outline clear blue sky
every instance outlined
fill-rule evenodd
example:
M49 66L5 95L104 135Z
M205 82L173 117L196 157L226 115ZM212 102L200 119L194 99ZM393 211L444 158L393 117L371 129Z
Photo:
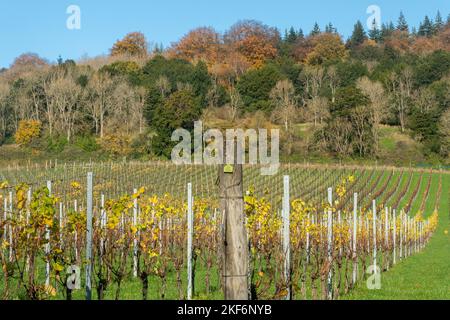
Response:
M93 56L107 53L112 44L127 33L133 31L143 31L150 43L161 43L166 46L177 40L191 29L200 26L213 26L219 31L223 31L240 19L255 19L283 30L292 26L308 32L316 21L322 26L331 21L345 37L349 36L356 20L361 20L364 24L368 17L366 10L369 5L378 5L381 9L381 16L383 23L392 20L396 22L400 11L403 11L410 25L418 25L426 14L433 18L439 9L445 20L450 10L450 0L444 0L269 0L128 0L124 1L102 0L32 0L2 0L0 4L0 67L8 67L17 56L25 52L34 52L54 62L60 54L64 58L78 59L84 55ZM67 7L72 4L78 5L81 10L81 30L67 30L66 21L69 16L66 12Z

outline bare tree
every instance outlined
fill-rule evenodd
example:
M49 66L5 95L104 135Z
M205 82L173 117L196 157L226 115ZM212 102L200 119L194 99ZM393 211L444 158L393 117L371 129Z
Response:
M81 100L81 88L70 75L66 75L62 72L55 72L51 79L47 84L45 90L47 98L47 103L50 105L52 116L51 122L56 124L57 128L60 133L65 132L68 141L69 143L74 132L74 128L78 113Z
M353 130L353 140L355 145L358 152L361 157L369 153L371 145L371 139L369 139L368 130L369 125L370 126L370 121L371 116L367 112L366 106L357 106L351 113L351 119Z
M410 102L412 93L413 73L411 68L407 67L398 74L394 72L390 75L388 81L388 85L392 98L399 120L401 127L401 131L404 132L406 124L406 117L407 113L410 108Z
M273 120L282 122L285 128L286 132L290 132L289 131L291 124L295 119L297 115L297 105L294 86L290 80L281 80L276 83L270 94L271 101L275 105L275 109L272 115L273 116Z
M30 86L29 91L29 92L33 107L33 113L31 118L35 120L40 120L41 116L41 110L44 109L44 102L42 97L45 95L43 86L44 82L42 75L38 74L33 74L29 79Z
M10 93L10 87L8 83L1 80L0 85L0 142L6 136L8 125L8 101Z
M314 127L316 127L318 122L322 123L325 117L326 118L329 114L329 106L328 99L323 97L315 97L309 100L308 99L307 106L308 110L313 117L314 123Z
M108 74L100 73L96 73L89 81L86 92L88 95L87 103L85 103L85 110L89 117L93 120L95 128L95 133L100 135L102 139L104 135L105 118L112 106L113 95L115 84L114 82Z
M332 103L334 103L337 89L339 87L340 83L340 79L338 73L337 75L337 70L335 66L330 66L327 71L327 75L326 77L328 81L328 84L330 88L332 97Z
M357 86L361 91L365 95L370 99L371 103L370 107L370 111L372 122L372 131L375 144L375 152L378 152L379 148L379 135L381 122L387 117L388 113L388 99L382 84L379 82L372 82L368 77L363 77L357 80Z
M300 77L304 84L305 89L304 104L305 105L307 100L312 99L319 96L323 83L325 79L325 73L323 67L311 66L306 66L300 75Z
M116 86L112 95L113 99L111 102L111 106L107 121L108 130L116 132L120 131L126 135L130 135L134 132L133 129L139 127L141 123L143 126L143 107L146 101L140 100L139 95L124 81L119 81Z
M163 98L166 98L167 94L171 91L171 85L169 80L166 76L162 75L157 79L156 84L157 88L159 89Z
M220 96L219 89L218 91L218 86L216 81L213 81L212 87L208 90L206 97L208 107L210 108L214 108L218 107Z
M344 119L344 121L332 120L323 135L325 141L325 145L332 151L340 155L347 155L351 154L352 150L352 124Z
M243 106L243 102L240 94L238 90L233 87L230 90L230 104L229 102L230 115L231 121L235 121L239 113Z
M427 88L421 88L413 93L413 98L415 107L422 113L426 113L429 112L434 109L437 108L437 98L431 89Z
M131 107L131 111L133 119L133 123L137 123L137 125L139 129L139 134L143 134L145 125L144 111L146 100L146 89L143 87L138 87L133 90L134 95L134 99L132 99L130 107Z
M450 156L450 109L447 109L443 114L439 122L439 131L442 138L441 151L442 155L447 157Z

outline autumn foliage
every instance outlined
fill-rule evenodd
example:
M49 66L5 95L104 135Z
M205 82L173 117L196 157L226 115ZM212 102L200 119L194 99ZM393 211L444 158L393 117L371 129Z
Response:
M99 140L100 144L104 150L112 154L120 156L125 156L131 153L132 150L131 145L131 139L129 136L122 134L109 134L100 139Z
M34 120L22 120L19 122L19 126L17 130L15 135L15 139L16 143L22 146L26 146L30 144L35 139L39 137L41 132L42 123L40 121Z
M147 55L147 44L146 39L143 33L139 32L133 32L126 35L122 40L118 40L113 46L111 50L111 56L132 56L143 57Z

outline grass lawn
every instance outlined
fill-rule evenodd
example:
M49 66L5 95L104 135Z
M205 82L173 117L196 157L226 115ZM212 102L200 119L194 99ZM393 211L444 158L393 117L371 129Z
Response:
M450 176L444 174L443 179L439 224L436 232L427 246L422 252L409 257L399 263L389 271L381 275L381 284L382 286L380 290L369 290L363 281L348 295L343 297L343 299L362 300L383 300L388 299L411 300L421 300L450 299L450 226L449 215L450 211L449 204ZM436 193L430 193L430 201L435 199Z

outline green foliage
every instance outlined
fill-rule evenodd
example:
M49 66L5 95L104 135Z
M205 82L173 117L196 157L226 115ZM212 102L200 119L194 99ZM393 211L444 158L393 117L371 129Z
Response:
M419 36L431 37L434 33L434 26L432 20L427 16L425 16L424 20L420 25L418 33Z
M154 86L158 79L162 76L167 77L174 91L177 87L177 83L188 83L192 85L197 94L205 95L211 83L211 79L207 71L206 65L201 62L195 66L185 60L179 59L167 59L162 56L157 56L151 60L142 68L143 78L143 84L149 87Z
M336 64L336 70L341 83L341 86L344 87L350 86L355 84L356 80L364 76L369 76L369 73L366 66L360 61L344 61Z
M152 115L151 128L155 131L156 135L152 141L152 148L156 155L163 155L170 158L171 150L176 143L171 141L171 137L174 130L181 128L192 131L194 126L194 122L201 116L201 104L198 97L190 90L184 89L173 93L162 103L156 106Z
M369 98L364 95L361 90L353 86L349 86L344 88L340 88L336 93L336 98L335 103L331 106L330 110L332 117L340 117L349 118L351 111L355 108L359 106L367 106L370 102Z
M336 99L330 108L331 117L327 121L327 125L319 133L316 139L324 141L329 151L336 153L340 156L350 154L357 155L361 157L369 155L374 151L374 145L373 124L369 107L370 100L357 88L352 86L339 89L336 93Z
M66 146L68 142L67 143L67 138L64 136L57 136L55 137L47 136L43 139L42 143L44 144L44 149L49 152L58 153L62 152Z
M415 70L415 74L416 86L421 86L428 85L442 78L442 77L450 72L450 52L439 50L425 57L420 59L418 64Z
M252 112L259 110L270 112L272 107L268 101L270 100L270 92L279 80L285 78L279 70L273 65L267 65L259 69L250 71L243 75L237 84L237 88L242 97L245 107L245 111Z
M212 84L212 81L210 76L206 65L203 61L198 62L193 71L191 77L190 82L193 86L194 94L199 97L201 101L202 107L206 107L206 100L205 98L208 91Z
M77 136L75 139L74 144L78 147L84 151L89 152L93 152L98 150L99 146L94 136L90 135L85 135L81 136Z
M367 38L367 36L363 26L361 22L359 21L355 24L353 32L350 39L349 40L349 44L348 42L349 47L353 48L358 46L364 43L364 42Z
M403 12L400 12L400 14L397 25L397 30L401 31L405 31L408 32L409 28L408 24L404 15Z
M155 135L152 131L149 130L139 135L133 139L131 145L133 151L131 155L135 158L139 158L144 156L147 157L151 156L153 153L152 142Z

